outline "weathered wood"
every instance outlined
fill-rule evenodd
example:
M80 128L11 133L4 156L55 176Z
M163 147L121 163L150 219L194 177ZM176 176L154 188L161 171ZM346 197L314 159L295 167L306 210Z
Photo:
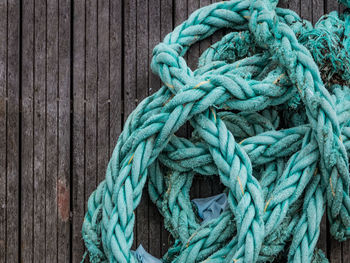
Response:
M136 48L137 16L136 10L137 6L136 4L136 0L131 0L129 1L125 1L123 6L124 8L124 33L124 66L123 64L124 70L124 122L132 111L136 106L136 84L137 86L136 79L136 58L137 52Z
M346 241L342 243L341 242L342 250L342 261L343 263L348 262L350 262L350 241L348 240Z
M109 118L110 130L110 137L109 141L110 157L117 142L118 137L121 132L123 123L123 77L122 73L123 63L123 33L122 35L123 22L122 18L123 10L121 1L110 1L110 10L109 8L110 22L109 24L110 28L109 36L110 46L110 54L109 58L110 70L110 78L109 82L110 88L110 114Z
M338 242L332 237L330 237L329 244L329 249L327 254L328 258L331 263L342 263L342 244Z
M45 262L57 262L57 257L58 253L57 246L57 215L58 211L57 204L57 197L58 159L58 124L58 102L58 35L58 9L55 1L52 0L47 2L47 31L46 36L47 40L46 69L46 86L47 90L46 101L46 171L50 171L50 176L46 176L46 189L45 204L46 208L45 241Z
M86 43L85 64L86 68L85 75L85 85L86 107L85 118L86 122L85 135L85 164L86 168L85 175L85 202L87 203L89 197L93 190L95 190L97 182L97 108L97 36L97 2L93 0L86 1L86 14L85 25L86 29L85 36Z
M83 221L87 199L85 193L85 151L85 108L86 104L85 89L85 1L74 1L73 26L73 88L73 134L72 132L73 140L73 161L72 174L73 178L72 193L72 211L73 215L72 220L72 262L75 263L80 262L82 258L84 249L81 234L81 229Z
M199 196L202 197L207 197L212 195L213 190L212 185L210 182L212 180L205 180L206 178L202 176L199 175ZM199 56L201 56L203 52L209 48L211 46L212 42L211 43L212 39L210 38L206 39L205 39L199 43ZM209 0L200 0L199 2L199 6L202 7L209 5L212 2Z
M97 115L96 117L97 131L97 183L101 182L105 177L106 168L110 157L109 150L109 74L109 4L110 0L104 0L100 1L97 1L97 34L94 36L97 40L97 106Z
M59 112L58 119L58 154L59 158L58 163L58 184L57 188L58 194L58 230L58 262L67 262L70 258L70 239L66 238L70 235L70 195L71 169L70 164L71 156L70 152L71 148L71 105L71 34L70 30L71 20L71 0L60 0L58 8L59 10L59 25L58 30L59 34L58 51L59 56L58 73L58 78L59 82L58 91L59 101L58 106Z
M189 50L187 54L187 63L188 65L193 71L197 69L198 65L198 61L200 54L200 42L198 42L193 45ZM193 185L192 185L190 194L191 198L196 198L200 197L200 178L196 177L193 179L195 179ZM187 17L189 17L192 13L198 9L200 5L200 1L198 0L188 0L188 4ZM187 125L187 136L189 136L193 129L192 128L188 123Z
M6 167L5 171L6 181L5 185L6 203L2 208L5 213L6 217L0 216L3 219L6 226L3 228L1 221L1 229L6 229L5 239L0 241L4 241L6 252L3 254L7 262L15 262L19 260L19 254L20 250L19 241L19 225L20 207L19 203L20 193L19 187L20 165L20 151L19 126L20 117L19 119L20 83L20 69L19 65L20 57L20 7L18 2L9 0L2 10L8 12L5 16L7 23L5 27L6 35L3 35L6 41L6 59L2 62L6 69L0 73L2 77L6 77L6 85L2 86L6 88L6 95L1 102L7 101L6 106L6 113L2 115L6 118L6 146L3 150L6 155Z
M33 17L34 11L34 0L23 2L22 11L22 31L27 33L22 35L22 119L22 130L21 139L22 143L21 160L21 233L21 259L22 261L26 260L30 262L33 262L33 208L33 175L34 177L33 168L34 159L33 152L34 144L33 139L34 129L33 116L34 100L33 102L34 86L34 35L34 21Z
M124 80L123 84L124 100L124 123L137 104L137 95L136 91L137 89L136 84L137 86L136 76L137 72L136 67L137 63L136 59L137 55L136 45L137 23L137 0L131 0L123 2L124 14L124 19L123 23L124 27L124 37L123 35L124 43L124 63L123 67L124 71ZM134 231L133 249L136 249L138 245L137 242L137 231ZM138 218L136 212L136 220ZM137 230L135 226L134 230Z
M315 24L324 13L325 6L324 1L325 0L313 0L312 3L312 23Z
M306 19L310 21L312 21L313 16L312 1L314 0L302 0L304 1L300 1L300 12L298 12L299 16L304 19ZM294 11L296 11L295 9Z
M85 141L86 120L85 119L86 107L85 84L85 52L86 48L85 35L85 1L74 1L73 26L73 88L73 117L72 134L73 138L72 143L73 156L72 171L72 247L72 262L77 263L81 261L84 251L83 243L81 235L81 230L87 201L85 191L85 173L86 175L85 158L86 154Z
M178 26L179 25L184 21L185 21L188 16L188 0L177 0L179 1L174 1L173 5L173 10L168 9L164 9L169 6L169 4L165 4L161 6L162 8L162 13L161 11L162 18L165 17L169 17L169 16L173 18L174 27ZM175 134L182 137L187 137L188 135L188 124L186 124L178 130ZM172 27L165 23L163 28L163 22L162 25L162 39L169 33L171 32L173 27ZM185 55L185 60L188 61L188 54Z
M174 27L180 25L182 17L186 17L186 13L187 4L186 0L179 0L175 1L169 0L161 0L160 9L161 9L160 26L160 36L161 42L167 34L171 32ZM170 245L170 236L169 232L165 228L163 219L161 219L160 242L160 251L161 255L164 255ZM179 133L183 135L187 134L187 129L183 129Z
M152 57L152 53L153 49L161 40L161 5L165 1L159 0L149 0L148 5L149 29L148 60L150 64ZM161 250L161 227L162 223L161 216L158 211L155 205L154 206L150 200L149 203L149 234L149 253L157 257L162 257ZM155 74L149 73L148 86L148 91L152 94L157 91L160 87L160 80ZM160 7L160 8L151 8L153 7ZM159 242L155 242L156 239ZM146 188L148 189L148 185Z
M221 193L223 188L218 177L214 176L215 177L210 178L209 184L211 184L211 191L210 195L208 192L207 196L209 196ZM222 38L225 34L225 29L222 29L218 31L212 36L211 37L211 43L214 44L222 39ZM212 4L213 3L219 2L216 0L211 0ZM208 182L203 182L206 183Z
M330 236L329 231L327 228L327 217L326 213L325 213L322 219L320 229L320 234L317 246L320 249L326 254L330 251L328 251L328 246L327 244L329 240Z
M339 7L339 5L338 1L329 0L325 0L324 2L325 8L324 12L328 13L332 11L338 11Z
M81 230L84 215L86 211L88 198L99 182L104 179L106 167L126 118L141 100L159 89L161 82L150 70L153 47L198 8L220 0L130 0L124 1L96 0L31 0L23 1L7 0L0 3L0 262L80 262L84 252ZM134 248L141 244L153 255L161 258L171 243L169 233L164 229L163 220L156 208L149 199L146 185L141 203L136 212ZM315 23L324 12L345 9L334 0L281 0L278 6L293 9L302 17ZM330 229L323 217L318 247L325 251L332 262L350 262L350 242L338 243L326 231ZM217 176L213 179L197 177L191 191L191 197L207 196L223 191ZM221 39L226 31L222 29L212 37L192 46L185 58L192 70L196 69L199 56L213 43ZM190 136L191 128L187 124L177 134L181 136Z
M300 10L301 8L301 2L303 1L297 0L289 0L288 3L288 8L294 11L300 16L301 14Z
M45 243L45 171L46 166L45 149L46 132L45 117L45 108L46 86L45 80L46 76L45 68L46 60L46 25L45 21L46 15L46 8L44 0L34 1L34 84L34 90L33 94L34 98L33 116L34 138L34 152L33 150L34 158L34 187L33 213L34 225L34 243L33 258L34 262L45 262L44 254L45 256L45 246L42 245Z
M0 4L0 72L0 255L5 255L2 257L0 257L0 262L2 263L6 262L6 243L7 239L6 234L7 234L6 213L7 200L6 199L7 188L6 184L7 178L7 128L6 124L7 120L7 85L6 81L7 77L7 13L7 2L3 0Z
M107 165L110 157L109 152L109 0L98 1L97 22L98 26L96 38L97 38L97 57L98 64L97 77L98 81L97 86L97 95L98 99L97 110L97 152L98 160L97 158L98 168L97 166L98 183L104 179Z
M136 102L137 104L143 100L149 94L148 89L149 64L148 57L148 23L149 19L148 12L148 0L137 0L136 7L136 51L135 49L136 55ZM146 250L149 250L149 245L150 241L149 236L149 209L148 209L150 202L148 195L148 189L146 186L143 191L143 196L138 207L136 211L136 216L137 220L135 230L136 228L136 246L142 245Z
M288 2L288 0L280 0L278 4L279 7L284 8L288 8L289 7Z

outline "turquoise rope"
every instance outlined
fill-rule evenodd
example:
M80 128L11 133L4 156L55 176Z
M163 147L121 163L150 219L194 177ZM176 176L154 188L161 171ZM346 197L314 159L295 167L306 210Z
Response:
M265 262L287 260L291 262L328 262L324 254L315 248L320 232L320 224L326 205L331 234L341 242L350 236L350 212L348 154L350 150L350 58L350 19L347 13L339 15L335 12L325 16L313 27L310 22L301 20L297 14L288 9L276 8L277 1L259 0L234 0L217 3L197 10L154 48L151 68L165 84L158 92L143 100L128 118L107 167L106 178L90 196L82 231L90 262L138 262L131 250L135 220L134 211L140 202L143 188L148 178L148 188L151 200L156 204L165 221L165 226L175 239L174 244L163 257L163 262ZM219 176L228 197L229 208L218 217L207 221L202 224L190 200L190 190L194 176ZM200 57L197 70L193 71L188 67L183 57L191 45L211 35L223 27L233 31L207 49ZM190 139L177 137L173 134L188 121L195 128ZM350 3L345 0L341 2L349 7Z

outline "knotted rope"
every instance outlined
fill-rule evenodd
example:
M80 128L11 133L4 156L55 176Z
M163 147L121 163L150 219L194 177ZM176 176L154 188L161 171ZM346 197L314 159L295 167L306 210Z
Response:
M163 258L163 262L262 262L271 261L286 253L290 262L328 262L322 252L315 249L320 231L320 224L326 205L331 234L338 240L344 240L350 236L350 209L348 155L350 148L350 39L350 16L346 13L339 15L335 12L326 15L313 27L310 22L301 20L292 10L276 8L277 0L232 0L218 3L199 9L155 47L151 66L154 73L158 74L164 85L158 92L143 100L128 118L108 165L105 179L90 196L83 226L83 236L91 262L138 262L131 251L135 218L134 212L140 201L143 188L148 177L149 195L165 219L165 225L176 241ZM201 224L190 200L189 193L193 178L198 175L219 177L226 190L229 208L217 217ZM199 68L192 72L183 57L191 45L211 35L220 28L228 28L232 31L203 53L199 60ZM190 139L176 137L174 133L188 121L194 129ZM349 7L350 1L343 0L343 4Z

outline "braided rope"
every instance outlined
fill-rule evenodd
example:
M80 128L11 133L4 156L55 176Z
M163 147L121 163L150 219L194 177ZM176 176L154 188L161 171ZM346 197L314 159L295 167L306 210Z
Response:
M147 180L150 197L165 219L165 226L175 239L175 243L163 258L163 262L263 262L276 260L286 250L289 262L327 262L323 254L315 249L326 204L332 235L339 240L345 240L350 234L350 212L348 154L350 150L350 91L348 87L350 78L349 39L349 15L333 13L320 19L315 28L308 21L303 21L291 10L276 8L277 1L257 0L233 0L218 3L199 9L154 48L151 68L165 84L159 91L142 101L129 116L107 167L106 178L90 196L83 226L83 236L91 262L138 262L131 251L135 218L134 211L140 202L143 188ZM218 175L227 192L229 208L218 217L202 224L192 206L189 194L193 178L199 174L206 176ZM182 58L191 45L211 35L220 28L228 28L233 31L205 51L199 59L199 67L193 72ZM173 134L188 121L194 129L191 139L179 138Z

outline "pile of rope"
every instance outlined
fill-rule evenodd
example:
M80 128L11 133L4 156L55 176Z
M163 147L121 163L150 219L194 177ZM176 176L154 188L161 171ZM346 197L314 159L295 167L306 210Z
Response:
M91 195L83 225L83 237L91 262L139 262L131 251L136 210L148 177L148 193L164 218L166 228L176 240L162 260L166 262L281 262L280 255L286 255L289 262L328 262L323 253L315 248L320 232L320 223L326 208L332 236L341 241L350 236L349 155L350 147L350 15L333 12L322 17L315 26L301 19L293 11L276 7L277 0L233 0L218 3L199 9L155 47L151 66L154 73L158 74L164 85L158 92L143 100L128 118L108 165L105 179ZM229 208L217 217L202 223L190 199L190 189L194 176L218 176L225 187ZM191 71L183 57L192 44L209 36L223 27L232 31L206 50L200 57L198 69ZM190 139L176 137L175 132L187 122L191 124L194 130ZM350 6L349 0L342 3Z

